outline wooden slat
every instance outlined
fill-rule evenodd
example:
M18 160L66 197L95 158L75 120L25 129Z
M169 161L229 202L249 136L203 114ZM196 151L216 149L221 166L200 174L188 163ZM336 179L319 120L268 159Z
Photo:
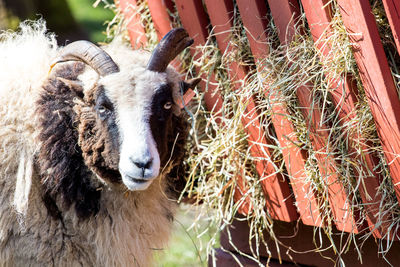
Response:
M377 160L368 150L367 143L369 142L357 131L351 131L347 137L349 142L348 143L349 155L353 157L360 165L353 169L356 177L360 186L360 195L364 204L364 208L369 226L376 237L380 238L388 231L388 227L390 223L390 216L380 217L376 215L380 208L382 200L382 195L377 192L380 182L383 178L381 174L375 169ZM328 0L302 0L303 6L311 33L322 58L322 62L332 59L331 50L331 44L320 41L323 39L327 40L332 36L333 32L329 25L332 19L331 8ZM344 124L356 119L356 105L358 101L357 96L358 95L356 81L349 76L344 79L339 78L332 78L330 82L330 87L332 90L332 99L337 108L340 121ZM366 153L362 153L357 152L357 146ZM326 73L328 79L330 74Z
M268 11L266 6L265 1L259 0L245 1L247 0L237 0L236 2L239 10L241 19L244 27L246 31L247 38L250 45L251 51L256 60L260 61L264 57L269 54L268 37L268 25L269 21L267 17L267 13Z
M194 43L191 49L192 55L195 60L201 57L201 53L195 53L193 46L194 47L203 45L207 42L208 34L207 27L209 23L207 16L204 10L201 2L194 0L187 1L181 0L175 0L176 7L182 22L183 26L187 31L190 36L194 39ZM221 96L217 91L215 84L217 83L213 74L209 79L205 73L200 73L202 78L202 82L200 82L200 86L205 92L205 96L204 96L207 109L211 112L218 114L222 109L223 100ZM199 73L199 67L195 70ZM206 87L209 90L205 90Z
M135 8L137 4L137 0L119 0L118 4L120 9L124 15L124 18L127 23L127 28L131 43L133 48L139 48L144 47L147 42L147 40L143 26L141 25L140 18L139 14L137 14Z
M277 0L272 1L268 1L270 8L274 7L273 20L279 25L278 30L279 40L284 44L290 41L294 35L296 30L295 25L295 20L299 14L299 8L297 0L283 0L281 1Z
M284 221L292 221L297 219L298 215L295 209L288 184L270 161L266 160L260 160L255 163L256 169L260 176L262 186L265 194L267 209L272 218ZM223 54L232 52L232 46L229 46L230 34L232 25L233 7L233 2L229 0L205 0L210 20L214 28L215 35L219 48ZM258 119L258 115L255 103L250 96L247 100L246 114L243 115L242 122L249 136L248 139L250 147L250 151L253 157L263 159L267 158L271 159L271 153L265 145L269 143ZM246 69L241 65L234 61L229 63L228 72L234 90L241 91L241 87L235 80L246 80Z
M183 26L187 31L190 36L194 39L194 43L192 47L201 46L206 44L208 37L208 32L207 28L209 24L208 18L203 8L201 1L193 0L175 0L176 7L180 17ZM221 114L222 109L223 99L217 90L215 77L212 73L209 78L206 73L199 73L203 79L199 86L204 90L204 98L206 106L209 111L214 113L214 116L218 118ZM234 201L243 201L243 204L239 206L238 212L245 215L251 210L251 201L249 197L244 197L247 191L245 182L240 173L239 169L236 185L237 185L234 196ZM191 50L194 59L198 59L202 55L199 53L193 53L196 51ZM217 123L221 123L221 120L216 119ZM196 72L199 72L199 68L196 68Z
M322 218L317 200L310 183L306 181L305 164L307 157L306 153L297 146L299 142L295 134L295 128L290 120L288 119L289 115L285 105L278 100L283 98L279 97L279 92L271 92L267 86L264 93L268 98L272 109L271 120L275 130L282 152L283 157L291 184L296 198L296 205L303 223L307 225L322 226ZM237 0L237 3L242 21L246 31L252 53L256 60L262 65L263 58L268 57L269 51L269 47L267 44L267 31L268 21L266 18L267 8L263 0L248 1L246 0Z
M397 93L380 38L374 17L368 1L356 0L338 0L338 2L344 25L349 33L355 58L360 71L360 75L381 142L397 196L400 201L400 103Z
M296 92L299 103L302 108L303 114L307 121L310 139L317 159L320 173L325 182L328 187L328 194L330 206L335 219L335 223L337 228L342 231L351 232L355 233L359 232L358 218L357 213L353 213L348 198L346 191L340 181L340 177L336 170L337 170L335 159L332 155L332 152L327 143L330 138L329 133L329 126L324 124L322 120L322 116L318 107L313 104L312 93L312 87L306 84L299 87ZM298 2L285 0L268 0L269 6L271 10L274 21L280 33L279 37L282 44L285 44L291 41L296 28L295 22L299 12Z
M153 21L157 34L160 40L166 33L172 29L172 28L168 12L168 8L164 0L147 0L147 2Z
M389 23L391 27L398 53L400 54L400 38L399 40L400 32L400 1L396 0L382 0Z

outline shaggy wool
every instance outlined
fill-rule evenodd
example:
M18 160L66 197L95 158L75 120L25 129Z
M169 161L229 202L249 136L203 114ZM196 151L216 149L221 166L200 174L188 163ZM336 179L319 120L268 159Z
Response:
M56 58L58 49L54 35L46 33L44 21L23 23L19 33L1 33L0 38L0 266L150 266L153 252L165 248L172 223L176 204L175 198L180 192L184 183L182 162L187 132L187 122L177 108L163 119L151 117L152 132L161 132L157 125L164 123L162 130L165 134L155 137L161 160L161 173L145 191L129 191L122 182L118 170L120 134L109 129L118 129L120 123L117 117L105 123L97 117L95 107L96 101L105 89L111 102L120 105L136 105L125 100L149 97L160 89L160 84L169 85L173 100L177 97L180 77L170 66L165 73L151 73L145 69L150 53L134 51L120 42L114 42L105 48L120 68L120 72L104 77L98 77L97 73L81 62L70 62L59 64L49 73L51 62ZM148 109L154 112L154 106Z

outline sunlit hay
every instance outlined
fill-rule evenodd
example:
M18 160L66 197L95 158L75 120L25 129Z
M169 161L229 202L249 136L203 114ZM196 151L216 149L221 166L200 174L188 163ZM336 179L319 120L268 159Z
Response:
M384 178L379 188L379 191L385 199L385 203L380 207L379 214L382 215L387 214L391 215L390 228L395 229L392 233L388 232L386 236L392 239L393 232L397 233L400 226L400 210L394 189L392 179L390 175L386 161L384 157L382 148L379 142L379 140L371 114L366 112L367 113L363 115L367 118L365 124L372 141L372 148L379 156L380 161L378 167L380 168ZM370 0L371 8L376 20L380 36L391 71L393 79L397 89L398 95L400 95L400 56L396 46L389 22L386 15L382 1L374 0ZM386 252L390 248L391 242L389 239L386 243L383 239L380 244L382 251ZM367 106L366 100L362 103Z
M156 32L154 24L152 19L148 5L146 0L138 0L135 7L135 13L137 13L140 18L140 23L144 30L146 37L147 40L146 47L149 51L152 51L158 43L159 42L157 33Z
M340 174L339 179L345 190L353 212L357 213L358 210L363 210L363 207L357 186L357 179L361 180L368 175L362 172L365 162L358 162L356 155L352 154L354 143L349 142L349 137L352 136L352 130L356 127L357 119L353 120L348 119L356 114L356 109L342 119L338 116L341 111L344 99L336 106L331 97L332 92L337 89L336 86L342 86L343 82L350 73L356 76L358 75L349 40L347 34L341 20L340 12L334 1L331 1L333 12L332 20L329 26L329 31L314 43L310 40L309 47L322 47L322 50L315 49L318 63L315 69L315 79L313 83L314 100L322 110L323 117L323 121L328 126L329 134L326 151L328 151L335 160L336 172ZM337 247L333 244L333 249L340 253L353 241L357 248L354 237L350 237L341 247ZM327 211L324 207L329 207L328 202L328 192L324 190L323 201L324 205L323 214L328 215ZM332 233L330 228L334 223L334 219L329 217L328 223L329 227L325 230L328 235ZM327 184L317 185L317 193L321 192L321 186L327 188ZM354 168L358 168L359 173L359 177L355 177ZM361 213L362 218L359 224L363 223L365 219L365 213ZM330 52L324 55L319 51L327 51ZM335 85L333 81L339 82ZM316 159L313 160L315 165Z
M296 92L300 86L308 83L313 87L314 95L318 96L315 91L319 89L319 81L322 77L321 72L322 71L313 48L312 40L305 38L298 34L294 42L286 46L282 46L277 50L273 50L270 54L262 63L264 68L261 72L261 76L268 80L268 87L271 94L266 96L266 103L273 105L276 103L284 103L290 113L288 119L292 122L296 129L297 139L301 142L296 145L308 151L309 155L306 165L307 180L312 184L312 190L318 192L320 196L321 213L326 216L328 225L332 225L332 218L329 211L330 210L325 182L320 176L309 134L310 134L306 121L298 104ZM319 103L318 98L314 97L316 106Z
M400 56L397 50L391 28L386 15L382 1L374 0L370 0L371 8L376 20L379 32L381 39L389 65L396 86L399 94L400 88L400 72L399 68L400 64ZM376 133L375 126L373 122L372 114L368 113L364 115L369 119L365 120L370 123L365 123L364 127L370 128L369 132L371 133L371 140L373 141L374 147L378 152L381 152L381 157L383 157L382 149L379 145L379 139ZM388 173L387 165L383 171L385 174ZM365 99L365 95L363 101L367 102L366 97ZM380 164L386 165L386 163L384 162ZM362 104L367 105L367 103Z
M329 101L328 88L323 74L326 69L322 69L310 38L302 38L299 33L295 42L286 47L282 46L279 50L272 51L270 56L263 62L259 73L251 73L246 82L242 81L243 85L240 92L234 90L229 86L226 67L230 61L239 61L246 65L251 64L251 57L237 56L249 54L248 47L243 50L244 36L242 31L235 28L232 32L231 46L236 48L220 55L216 49L216 43L211 39L202 49L203 57L192 65L201 67L201 73L215 73L217 84L217 91L221 93L224 100L222 116L215 117L204 109L199 109L195 114L197 129L193 132L197 141L191 151L188 164L190 171L188 189L191 195L201 204L198 208L201 214L212 214L210 222L221 230L235 217L239 206L246 202L246 196L250 198L252 210L247 217L251 226L250 239L259 244L264 243L268 248L264 238L274 238L273 222L265 209L265 200L259 183L258 176L254 169L241 170L246 186L245 196L236 202L234 198L240 166L250 166L257 160L251 157L242 126L241 116L245 111L247 100L250 96L255 97L259 103L271 103L262 90L267 79L272 91L280 91L283 98L278 100L287 104L290 111L290 117L298 131L297 133L302 147L306 149L310 155L306 164L308 177L313 187L320 197L321 210L328 227L320 230L330 235L334 224L334 219L331 215L326 182L320 176L314 153L324 153L319 151L313 151L309 136L309 131L297 102L295 94L298 87L306 83L311 83L315 99L315 105L321 104L325 121L335 121L334 109ZM260 115L259 119L263 124L263 129L270 133L270 138L274 140L273 132L268 117L272 114L267 104L258 106ZM281 156L279 147L275 145L272 149L277 168L281 172L285 171L280 161ZM343 173L345 187L351 191L352 186L351 171L347 168L338 172ZM335 147L336 136L341 131L340 126L332 136L328 144L338 151L347 150ZM340 254L349 246L349 239L340 247L333 247ZM335 152L334 157L346 158L345 152ZM259 251L253 251L253 257L259 257ZM330 244L323 244L319 249L325 249ZM264 230L268 232L268 237L264 236ZM199 133L203 138L198 138ZM200 122L206 122L205 126ZM331 125L339 124L335 122Z
M390 68L391 68L393 78L397 89L398 95L400 95L400 56L396 46L390 25L388 21L382 1L376 0L370 0L372 11L375 17L377 24L380 36Z
M361 158L366 154L376 154L380 163L375 168L384 176L378 191L383 200L376 212L379 225L386 218L390 217L390 228L397 229L400 224L400 211L392 182L358 72L346 30L342 23L340 13L335 1L331 1L333 18L330 28L332 33L321 38L317 43L331 48L328 55L322 56L317 50L306 25L304 15L299 21L299 28L303 28L303 33L297 32L292 42L286 45L277 45L277 30L272 20L268 27L270 54L262 60L256 61L252 57L240 16L235 8L229 50L220 52L212 28L210 37L204 45L195 48L193 59L187 50L181 58L181 67L193 77L198 73L204 74L206 87L199 90L189 106L191 128L186 162L188 182L180 200L189 198L194 204L192 208L197 214L190 229L200 237L208 231L200 227L200 220L207 219L212 237L208 244L200 244L211 254L218 241L218 234L228 226L244 210L249 209L245 216L251 229L249 239L258 245L249 257L257 260L260 256L259 247L263 244L271 255L268 241L273 240L277 249L279 244L287 250L279 253L293 252L289 243L283 243L274 234L274 222L267 210L260 178L254 166L258 160L266 160L274 164L276 171L288 176L282 157L282 150L271 122L272 106L283 103L289 112L288 118L297 130L292 136L298 139L295 145L306 151L308 155L305 165L305 180L312 185L310 193L316 196L326 227L315 229L315 252L333 249L337 256L333 261L342 262L341 256L347 252L351 244L355 245L362 263L361 251L364 239L371 238L372 233L368 230L359 235L351 235L340 244L334 244L335 220L331 211L326 177L322 177L317 155L331 156L336 162L334 171L339 174L339 179L349 196L348 200L353 211L360 210L364 221L366 204L361 201L360 190L368 173L364 172L366 164ZM251 96L257 104L258 119L270 142L268 148L273 157L260 159L252 156L242 119ZM300 105L295 92L302 86L310 87L313 102L311 107L320 110L323 122L329 134L325 147L317 151L312 144L311 132L307 122L311 119L304 116L304 110ZM351 75L358 85L359 102L349 121L340 119L341 105L335 106L331 97L333 80L343 81ZM158 42L152 20L145 1L139 1L138 12L150 43L149 50ZM239 80L240 90L235 90L228 74L229 62L237 62L249 70L245 80ZM222 109L211 111L205 107L204 93L212 89L219 93L223 100ZM380 247L378 252L384 256L390 247L393 238L377 240ZM384 18L384 12L376 0L371 0L379 25L379 18ZM174 27L181 26L176 10L171 14ZM327 235L332 243L324 244L319 243L321 235ZM361 138L351 143L348 138L355 135ZM116 18L115 23L124 32L122 24ZM394 76L398 75L396 68L391 68ZM394 230L384 234L389 237ZM392 41L388 39L387 43L392 45ZM391 47L392 55L396 52Z
M368 103L368 102L359 78L357 75L357 79L359 86L359 90L361 99L359 104L358 113L360 120L357 130L361 132L366 139L371 152L377 155L379 162L376 168L383 175L383 179L377 192L382 195L383 202L380 205L377 215L381 221L385 216L390 219L389 231L385 233L384 239L379 240L380 251L384 257L389 249L394 239L398 238L397 233L400 226L400 210L394 189L392 179L390 175L387 163L384 156L384 152L380 143L376 128ZM400 59L387 18L382 1L370 0L372 11L375 17L382 42L396 87L399 93L400 77L400 72L398 68L400 64ZM370 236L367 232L364 238Z
M208 41L201 49L202 55L193 65L199 67L201 73L209 73L208 77L214 75L217 83L215 90L219 92L224 100L221 110L217 113L201 110L202 114L196 113L197 122L206 122L206 126L196 123L195 140L188 162L190 168L188 188L193 197L201 203L197 208L200 214L205 214L209 215L211 225L217 226L220 231L230 224L233 218L237 216L237 211L243 206L251 207L248 217L252 223L253 218L265 221L256 228L252 228L256 233L251 234L256 236L272 223L270 216L264 211L265 205L265 200L258 176L253 166L256 159L251 156L245 132L242 125L242 117L245 112L249 97L253 94L243 87L239 91L235 91L229 81L227 66L234 60L247 65L248 63L242 61L243 56L238 56L237 52L243 53L242 50L237 49L235 41L231 41L230 45L234 48L227 53L221 54L218 50L213 36ZM231 32L232 39L241 44L245 43L242 30L239 35L235 29ZM213 245L216 241L212 240L209 244ZM240 190L241 184L242 179L244 186ZM254 251L257 258L258 252Z
M289 118L294 124L297 130L297 136L303 146L309 153L309 159L306 165L309 182L320 197L321 211L328 223L328 227L324 229L329 236L331 227L334 223L329 211L330 207L324 179L320 175L316 164L315 153L327 153L324 151L314 151L309 138L309 130L305 124L305 120L296 100L295 93L298 87L307 83L312 86L314 104L322 110L323 119L330 127L330 138L326 144L332 149L328 150L338 163L336 167L341 176L341 182L351 197L349 200L353 208L363 210L365 206L360 199L358 188L363 178L369 175L362 172L355 178L353 167L360 168L366 164L357 160L354 154L349 153L347 137L353 131L361 131L360 135L373 144L368 151L357 150L358 153L370 153L381 150L371 115L368 107L362 100L360 103L356 118L346 123L338 118L336 113L340 107L334 107L330 99L330 79L345 79L348 73L359 79L354 59L353 59L347 35L341 23L339 13L335 12L332 24L333 36L319 41L328 43L333 47L328 61L322 62L313 49L313 42L307 37L298 35L294 42L287 47L280 47L285 52L269 55L264 62L266 71L269 75L268 79L270 90L280 90L280 95L288 98L283 100L291 113ZM381 204L380 214L389 213L398 214L397 209L398 205L387 169L383 161L381 161L381 167L386 177L379 190L384 191L383 198L386 202ZM346 242L342 247L334 248L339 254L346 251L346 247L351 243ZM361 247L361 242L353 238L348 240L355 243L356 247ZM368 231L363 238L368 238L372 234ZM399 224L393 220L393 229ZM369 118L365 117L365 112L369 113ZM387 200L386 195L391 195ZM361 89L361 97L364 97ZM368 123L364 120L368 118ZM270 78L275 75L274 79Z
M348 35L342 24L338 7L332 2L334 9L334 17L331 25L334 31L333 38L325 41L332 43L332 53L338 53L341 57L332 56L332 58L339 58L339 61L333 60L324 64L328 69L329 73L335 74L337 79L345 79L347 75L351 75L355 79L358 86L359 101L355 110L356 116L346 124L342 124L341 132L346 142L348 136L354 134L361 137L358 143L353 144L356 152L347 156L350 161L346 161L344 157L340 162L347 162L347 166L355 168L360 172L359 177L349 176L352 181L352 186L347 189L355 195L352 204L354 207L362 210L369 204L362 203L357 195L359 188L363 186L363 179L368 178L368 173L365 173L366 166L364 161L357 159L357 156L362 159L362 155L370 154L378 156L379 164L375 167L376 171L382 174L383 179L377 193L381 195L381 203L379 203L379 210L376 210L377 222L377 227L390 217L390 222L389 231L383 233L385 238L379 240L380 247L380 252L384 255L390 246L393 239L393 233L398 232L393 229L399 228L399 213L398 202L394 190L392 182L379 140L374 122L358 72L358 70L352 55L351 46L347 36ZM387 31L389 25L382 25L379 27L387 30L384 33L383 43L388 56L390 62L394 57L389 55L397 53L395 49L393 39L391 41L385 40L389 35ZM387 22L381 1L374 1L373 9L375 14L380 14L377 18L378 25ZM366 231L361 239L364 240L372 235L371 231ZM392 67L392 73L396 81L396 71ZM345 142L342 147L349 145ZM340 110L340 106L335 109ZM340 154L344 155L341 150ZM392 65L395 65L392 60Z

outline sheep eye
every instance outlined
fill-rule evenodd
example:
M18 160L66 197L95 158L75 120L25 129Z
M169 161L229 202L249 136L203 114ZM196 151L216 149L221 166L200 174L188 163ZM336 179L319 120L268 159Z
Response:
M98 109L99 114L104 115L105 115L111 111L104 106L99 106Z
M166 102L163 107L163 108L167 110L171 109L172 105L172 102Z

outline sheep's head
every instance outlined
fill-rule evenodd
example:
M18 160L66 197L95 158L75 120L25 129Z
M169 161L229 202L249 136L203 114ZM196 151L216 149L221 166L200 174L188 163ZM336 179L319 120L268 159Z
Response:
M61 105L65 105L67 109L73 110L73 115L66 115L71 122L72 129L64 134L76 137L78 146L71 141L70 148L63 151L74 150L77 158L80 154L87 167L106 183L122 183L130 190L145 190L173 157L172 153L183 155L181 151L171 151L175 143L183 142L184 134L179 136L182 126L179 103L181 93L196 85L200 79L195 79L188 82L181 81L177 73L167 65L182 51L193 42L183 28L173 30L165 36L150 56L130 51L130 56L120 53L113 59L107 52L91 43L84 41L75 42L62 49L55 63L68 62L66 67L54 70L52 84L40 100L39 111L48 115L51 109L56 109L51 118L43 117L42 125L44 134L40 138L49 147L57 143L51 132L46 135L46 123L54 123L54 120L60 120L59 124L65 123L66 118L57 118L63 115ZM47 101L54 95L54 88L69 101L60 100L60 96L53 96L59 100ZM44 169L41 173L46 173L46 169L54 170L51 160L46 164L42 164ZM41 158L49 157L49 152L43 149ZM93 188L92 181L85 181L86 187ZM59 185L60 181L53 181L52 190ZM86 170L75 170L77 177ZM56 157L60 158L61 151L54 151ZM74 167L69 165L68 176ZM49 107L51 103L55 103L56 108ZM56 138L73 139L61 136Z

